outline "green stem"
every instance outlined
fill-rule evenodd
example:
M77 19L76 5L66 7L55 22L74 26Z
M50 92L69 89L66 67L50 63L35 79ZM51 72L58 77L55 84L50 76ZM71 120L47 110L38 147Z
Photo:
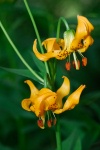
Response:
M41 41L37 27L34 19L31 12L27 2L27 0L24 0L25 5L31 20L36 34L39 44L41 52L44 53L44 51L42 47ZM45 64L46 71L49 75L50 76L49 70L47 62L44 62Z
M67 31L68 30L70 29L66 20L64 17L60 17L58 22L57 29L57 34L56 39L57 37L57 41L58 43L60 31L61 22L62 20L65 25Z
M57 28L56 40L57 39L56 41L59 42L60 30L61 22L62 20L65 25L67 31L68 30L70 29L66 20L64 17L60 17L58 21ZM54 65L54 69L56 72L57 66L57 60L55 60ZM55 75L55 77L56 77L56 76Z
M3 26L1 22L0 21L0 26L6 37L12 47L16 53L23 63L36 78L38 78L43 84L44 80L32 69L21 55L16 47L11 39Z
M62 150L61 135L60 128L59 116L57 116L56 131L56 140L57 146L57 150Z

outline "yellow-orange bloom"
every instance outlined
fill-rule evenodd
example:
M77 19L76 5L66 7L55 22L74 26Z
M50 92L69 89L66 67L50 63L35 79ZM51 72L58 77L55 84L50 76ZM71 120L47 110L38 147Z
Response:
M85 87L85 85L82 85L68 97L65 103L63 105L62 99L69 94L70 90L70 82L68 78L64 76L63 77L64 80L60 88L55 92L54 92L47 88L43 88L40 90L38 90L35 86L30 80L26 80L25 83L27 83L29 85L31 93L29 98L24 99L21 104L23 109L34 112L37 117L39 118L37 123L40 128L44 129L45 120L45 116L48 115L48 119L47 123L50 128L51 126L51 125L56 123L56 119L54 114L59 114L67 110L73 109L79 102L80 96L82 92Z
M78 52L83 58L85 57L81 54L86 51L90 45L92 45L94 40L93 39L90 35L91 31L94 29L93 25L89 22L87 18L78 15L77 17L78 21L77 30L76 28L76 33L72 30L67 30L64 34L64 39L60 39L59 38L58 43L56 38L49 38L43 41L42 44L45 48L47 52L42 54L37 50L37 42L35 39L33 46L33 51L38 59L43 60L41 61L46 61L50 59L51 58L55 58L59 60L62 60L69 56L70 56L71 53L73 53L73 55L75 63L76 69L79 69L77 62L77 58L75 52Z

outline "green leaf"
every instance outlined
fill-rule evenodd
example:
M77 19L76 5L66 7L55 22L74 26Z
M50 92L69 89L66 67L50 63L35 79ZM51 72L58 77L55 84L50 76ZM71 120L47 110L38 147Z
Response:
M81 143L81 141L79 137L76 141L75 146L73 150L82 150Z
M46 71L44 63L41 61L32 53L32 57L34 62L38 68L40 70L41 74L45 75Z
M20 75L25 77L30 78L42 84L29 70L25 69L14 69L2 67L0 67L2 69L6 71ZM39 72L36 74L39 74L41 76Z
M0 143L0 149L3 150L13 150L13 149L7 146L3 145Z
M62 142L62 144L63 150L67 150L65 149L70 150L82 150L81 145L81 141L77 134L77 130L74 130L72 134L66 139Z

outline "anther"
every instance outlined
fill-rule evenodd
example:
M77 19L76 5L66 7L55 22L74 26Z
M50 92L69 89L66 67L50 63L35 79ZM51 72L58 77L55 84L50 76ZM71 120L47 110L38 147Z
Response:
M66 70L70 71L71 66L70 62L66 62L65 66Z
M86 66L87 64L87 59L88 58L84 57L82 59L82 66Z
M42 119L38 119L40 120L37 120L37 123L39 127L43 129L44 127L44 125Z
M51 127L52 125L52 121L53 123L52 119L48 120L47 123L48 127Z

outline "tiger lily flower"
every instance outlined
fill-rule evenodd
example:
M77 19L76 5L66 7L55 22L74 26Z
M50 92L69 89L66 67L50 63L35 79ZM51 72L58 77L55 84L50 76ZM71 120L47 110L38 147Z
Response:
M33 46L33 51L37 58L41 60L42 61L46 61L50 59L51 58L55 58L59 60L62 60L66 58L69 58L72 53L73 53L75 67L77 70L79 69L78 60L76 56L76 52L78 52L82 58L82 65L85 66L86 66L87 62L87 58L82 55L82 53L86 51L90 45L92 45L94 40L93 39L90 35L91 31L94 29L93 25L89 22L87 18L77 15L78 23L76 30L76 34L74 30L68 30L65 32L64 33L64 39L59 39L58 42L56 38L49 38L43 41L42 44L45 48L47 52L42 54L37 50L37 42L35 39ZM68 66L68 67L70 71L69 59L68 60L68 65L66 63L66 67Z
M29 98L24 99L21 104L23 109L34 112L38 119L37 123L40 128L44 129L45 125L45 118L49 118L47 120L47 123L48 127L52 127L51 126L56 124L56 119L55 114L59 114L62 113L67 110L73 109L79 102L80 96L82 92L85 87L85 85L82 85L70 95L69 96L65 102L64 105L62 99L69 94L70 90L70 82L68 78L64 76L63 77L64 80L60 88L55 92L47 88L43 88L39 90L35 87L35 86L30 80L26 80L25 83L27 83L29 85L31 93Z

